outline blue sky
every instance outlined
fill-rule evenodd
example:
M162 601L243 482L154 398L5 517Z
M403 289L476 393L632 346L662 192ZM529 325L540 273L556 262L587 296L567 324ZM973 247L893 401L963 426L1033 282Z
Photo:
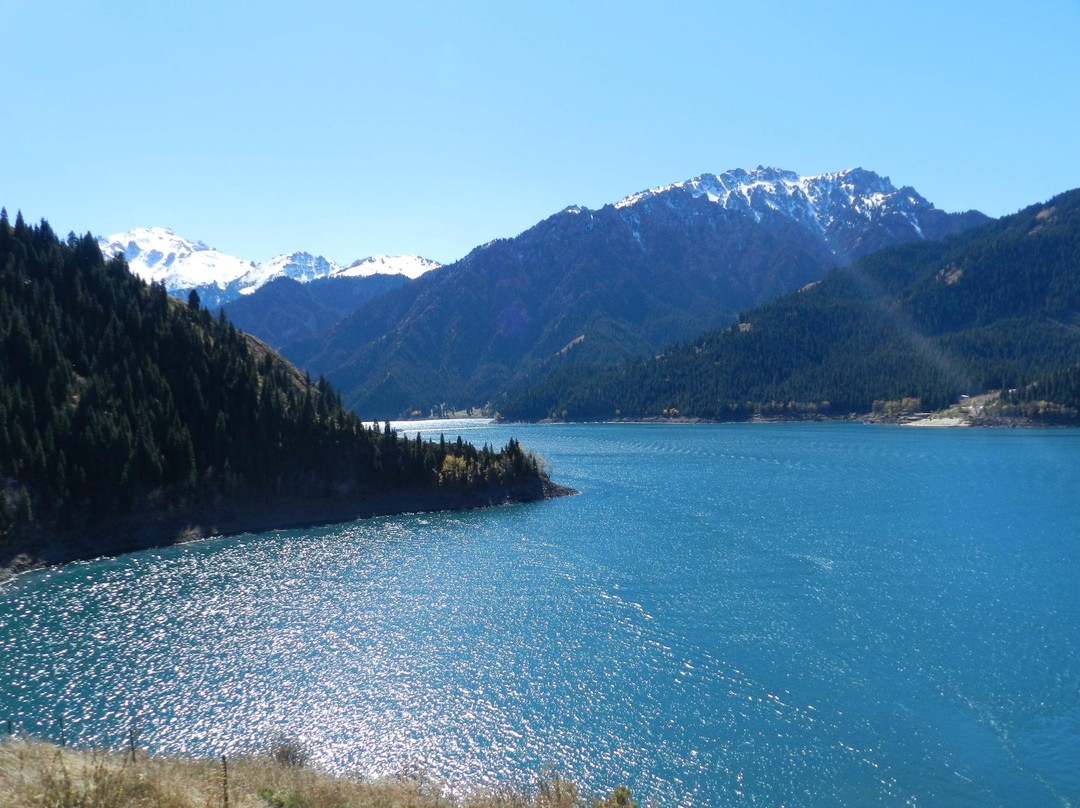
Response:
M655 2L258 2L188 0L183 3L0 0L0 144L0 203L35 220L45 216L57 231L105 233L156 224L253 261L302 248L344 262L371 254L412 252L446 262L493 238L514 235L570 203L597 207L643 189L725 169L772 165L811 175L860 165L912 186L942 209L1004 214L1080 185L1080 0L873 3L841 2Z

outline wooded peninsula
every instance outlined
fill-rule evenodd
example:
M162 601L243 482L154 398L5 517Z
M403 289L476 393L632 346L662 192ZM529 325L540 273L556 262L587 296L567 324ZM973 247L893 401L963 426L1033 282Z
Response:
M536 500L571 492L550 482L541 460L512 439L502 449L400 436L388 423L367 425L343 407L338 393L322 378L314 382L261 343L205 309L194 294L185 303L134 276L121 258L105 259L92 235L57 237L46 221L28 226L20 214L12 225L5 210L0 217L0 567L11 571L218 534L347 521L364 516Z

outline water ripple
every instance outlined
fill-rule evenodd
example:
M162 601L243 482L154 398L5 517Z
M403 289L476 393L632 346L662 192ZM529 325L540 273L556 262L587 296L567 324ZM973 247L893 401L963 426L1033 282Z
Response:
M462 423L471 439L501 444L511 433L553 460L559 479L586 492L578 498L463 514L413 515L309 531L277 531L73 565L25 577L0 591L0 704L22 727L56 735L61 717L68 740L119 743L134 723L141 743L158 751L208 755L263 748L278 733L296 736L326 768L381 776L418 766L456 786L528 779L552 765L595 790L622 782L665 805L1068 804L1080 800L1075 761L1080 748L1080 651L1076 644L1078 551L1077 456L1035 437L942 435L830 425L513 427ZM1018 477L1005 486L995 470L1005 465Z

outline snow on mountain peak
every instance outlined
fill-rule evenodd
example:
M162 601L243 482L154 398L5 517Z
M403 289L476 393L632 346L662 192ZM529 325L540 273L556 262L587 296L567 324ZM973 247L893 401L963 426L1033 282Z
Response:
M932 205L908 187L897 189L888 178L861 168L857 168L814 176L801 176L791 171L760 166L750 171L737 168L719 175L704 174L689 180L647 190L629 196L614 204L616 209L624 209L656 200L673 206L680 196L703 197L725 209L746 213L758 221L773 211L824 232L842 219L858 218L871 219L883 210L894 209L918 226L914 216L919 210L932 209Z
M363 277L376 274L400 274L414 280L430 270L439 268L442 264L414 255L397 255L391 256L379 255L369 257L355 261L349 266L334 273L335 277Z
M323 257L301 252L279 255L259 264L225 254L208 246L204 242L185 239L163 227L139 227L128 231L98 238L99 246L105 256L122 254L133 273L148 282L163 282L170 293L182 293L194 288L205 289L214 287L222 293L216 296L223 302L239 295L251 294L263 285L279 277L287 277L304 283L330 277L360 277L377 274L400 274L413 279L441 264L411 255L373 256L344 267Z
M251 294L263 285L279 277L287 277L302 283L333 276L342 270L340 265L321 256L314 256L306 252L296 252L276 256L256 266L236 281L241 295Z
M179 237L170 229L158 227L144 227L99 238L98 243L104 255L122 254L134 273L148 282L163 282L169 290L215 285L221 288L252 269L253 263L214 250L201 241L192 241Z

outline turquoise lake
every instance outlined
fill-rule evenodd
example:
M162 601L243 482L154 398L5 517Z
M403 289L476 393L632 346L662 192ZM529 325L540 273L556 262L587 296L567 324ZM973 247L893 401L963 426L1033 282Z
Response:
M299 738L323 767L378 776L418 767L459 789L494 782L528 783L541 769L556 769L596 794L627 782L638 799L666 806L1048 806L1080 805L1080 430L953 430L835 424L651 425L493 425L459 422L424 425L426 434L502 445L511 435L550 461L553 479L582 492L573 498L464 513L408 515L324 528L232 537L35 572L0 588L0 719L42 735L86 743L121 743L135 720L141 745L154 751L212 755L264 749L277 733Z

